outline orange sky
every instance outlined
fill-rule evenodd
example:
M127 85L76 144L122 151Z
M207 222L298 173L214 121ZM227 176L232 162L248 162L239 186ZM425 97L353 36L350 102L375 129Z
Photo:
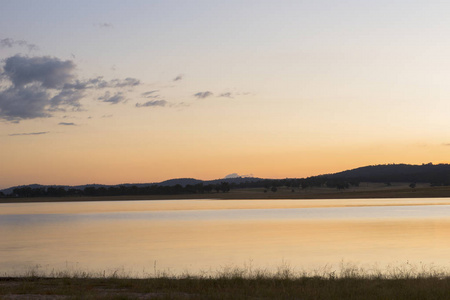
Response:
M200 1L135 1L132 6L114 2L40 3L16 1L6 4L0 13L0 26L4 29L0 38L0 142L0 188L31 183L72 185L93 183L116 184L130 182L156 182L172 178L191 177L202 179L217 179L232 173L268 178L305 177L373 164L447 162L450 148L449 126L450 62L448 51L450 47L449 4L430 1L405 1L368 3L324 1L301 3L296 1L264 2L211 1L206 5Z

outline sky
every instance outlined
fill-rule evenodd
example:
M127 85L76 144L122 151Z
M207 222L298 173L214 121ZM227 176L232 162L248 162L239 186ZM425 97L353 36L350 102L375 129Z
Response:
M392 163L448 163L450 151L450 83L450 1L289 1L285 0L173 1L47 1L1 0L0 25L0 188L32 183L73 185L94 183L109 184L157 182L172 178L218 179L230 174L268 178L304 177L341 171L361 166Z

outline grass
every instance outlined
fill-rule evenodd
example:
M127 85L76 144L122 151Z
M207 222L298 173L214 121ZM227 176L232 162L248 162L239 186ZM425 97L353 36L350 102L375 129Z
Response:
M376 267L365 269L349 263L343 264L337 268L325 267L310 273L298 272L284 264L275 271L253 270L250 265L244 268L232 267L224 268L213 275L199 274L182 274L176 276L161 272L152 277L136 279L119 272L93 274L84 272L59 273L51 272L46 275L33 270L21 277L0 277L0 299L448 299L450 294L450 277L447 271L431 266L405 264L398 266L390 266L383 270Z

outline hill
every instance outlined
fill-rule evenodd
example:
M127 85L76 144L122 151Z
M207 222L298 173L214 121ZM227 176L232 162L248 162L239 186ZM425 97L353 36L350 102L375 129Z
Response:
M227 192L231 189L254 188L262 188L266 190L276 191L277 187L284 186L294 189L301 189L321 187L336 188L340 190L359 186L359 182L385 183L389 185L394 182L411 183L424 183L433 186L450 186L450 164L440 164L434 165L430 163L420 165L394 164L367 166L331 174L327 174L304 178L268 179L249 177L226 178L206 181L192 178L184 178L172 179L156 183L131 183L116 185L106 185L92 184L76 186L46 186L37 184L13 187L0 191L4 195L8 196L12 195L20 197L52 197L75 196L108 196L131 195L170 195L210 193L211 191L222 192Z
M6 189L0 190L4 195L11 195L15 189L28 190L37 190L46 191L50 189L59 191L63 194L63 191L72 191L72 195L77 193L74 191L83 191L86 189L117 189L124 188L129 189L136 187L140 189L145 188L149 188L157 186L160 187L171 187L179 185L184 188L188 186L193 186L201 184L204 185L219 185L223 183L233 184L236 185L264 180L260 178L250 177L237 177L235 178L228 178L205 181L192 178L182 178L172 179L156 183L129 183L114 185L90 184L74 186L60 185L45 185L35 184L15 186Z
M380 182L384 183L393 182L416 182L429 183L432 185L450 185L450 164L440 164L434 165L430 163L419 165L397 164L367 166L332 174L317 176L318 178L325 177L333 179L338 179L350 181L369 182Z

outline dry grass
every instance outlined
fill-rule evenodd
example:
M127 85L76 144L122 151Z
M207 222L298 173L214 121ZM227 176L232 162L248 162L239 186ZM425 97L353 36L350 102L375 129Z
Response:
M298 272L286 265L279 267L276 271L254 270L249 266L243 268L231 267L225 268L214 275L194 275L186 274L175 276L165 273L158 273L156 277L140 279L132 278L116 272L110 274L66 273L53 274L49 277L39 273L30 273L23 277L0 277L0 299L7 299L448 299L450 292L450 278L447 272L431 266L415 266L408 264L388 267L382 271L376 268L364 269L352 264L343 264L336 269L325 267L312 273Z

